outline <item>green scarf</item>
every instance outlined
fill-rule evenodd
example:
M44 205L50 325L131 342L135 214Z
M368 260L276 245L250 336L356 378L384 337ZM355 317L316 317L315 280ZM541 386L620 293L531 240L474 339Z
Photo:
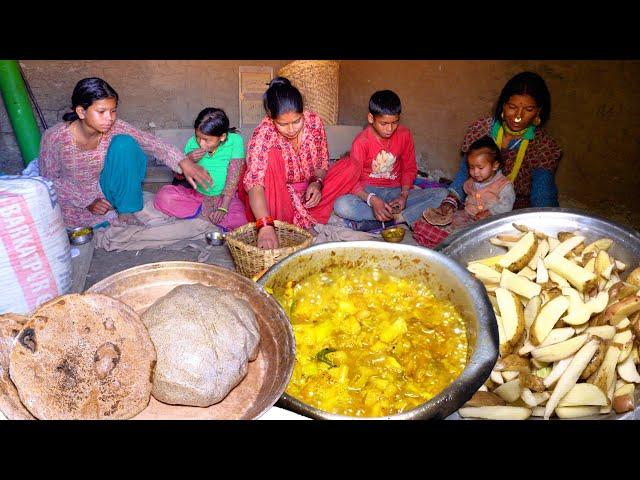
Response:
M507 178L513 183L518 174L522 164L529 141L533 139L535 135L535 126L530 124L520 138L522 139L518 149L514 166ZM502 139L504 135L504 129L501 122L494 121L491 131L491 136L501 150Z

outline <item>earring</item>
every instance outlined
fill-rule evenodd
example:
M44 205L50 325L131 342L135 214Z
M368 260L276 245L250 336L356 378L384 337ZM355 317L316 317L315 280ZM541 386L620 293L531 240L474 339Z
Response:
M533 120L533 124L537 127L541 122L540 118L538 117L537 117Z
M504 112L501 112L501 119L504 120Z

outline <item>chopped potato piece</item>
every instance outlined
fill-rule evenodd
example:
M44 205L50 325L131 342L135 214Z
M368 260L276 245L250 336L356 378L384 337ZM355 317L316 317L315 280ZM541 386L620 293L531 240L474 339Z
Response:
M588 383L577 383L572 389L568 391L566 395L560 400L559 407L574 406L604 406L608 404L608 397L599 388L592 384Z
M532 232L528 232L508 251L498 263L502 267L512 271L513 272L517 272L526 266L533 256L536 250L538 241Z
M478 418L492 420L525 420L531 416L531 409L522 407L502 406L487 406L483 407L464 407L458 410L461 417L466 418Z
M476 408L522 409L518 410L472 410L465 413L476 418L499 418L534 417L582 418L611 412L622 413L634 410L635 384L640 382L640 267L633 269L616 257L612 239L600 238L590 243L586 241L589 232L569 231L551 235L536 231L525 225L514 225L518 233L497 234L490 242L509 249L504 255L469 262L470 270L485 286L496 314L500 339L500 356L489 379L483 387L502 401L499 405L478 404ZM520 331L520 306L525 327Z
M581 292L587 291L597 285L597 277L592 273L559 255L549 254L544 261L547 268L564 278L572 285L576 287Z
M501 354L504 355L512 351L519 341L523 334L525 325L524 320L524 310L521 303L513 293L506 289L502 288L498 288L495 292L499 307L506 340L501 345Z
M543 306L533 323L530 330L530 334L531 342L535 345L541 344L549 333L554 327L560 318L569 307L569 301L567 297L563 296L558 296Z

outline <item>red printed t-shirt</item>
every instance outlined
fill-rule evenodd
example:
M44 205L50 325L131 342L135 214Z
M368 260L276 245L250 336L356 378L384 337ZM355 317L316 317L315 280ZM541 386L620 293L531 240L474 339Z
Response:
M374 186L391 188L405 186L411 187L415 180L417 173L414 145L410 129L400 124L390 139L382 139L378 137L370 125L357 135L352 144L350 156L362 166L361 178L352 191L355 194L363 190L365 186Z

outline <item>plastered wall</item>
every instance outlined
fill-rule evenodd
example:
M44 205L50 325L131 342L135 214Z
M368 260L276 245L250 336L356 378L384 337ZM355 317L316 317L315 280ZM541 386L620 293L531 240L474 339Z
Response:
M289 61L281 60L206 61L202 60L178 61L174 60L74 61L47 61L21 60L21 65L49 127L62 119L62 115L70 109L72 91L77 81L85 77L96 76L104 79L118 92L120 99L118 110L119 117L139 128L152 132L156 129L186 128L191 127L198 112L208 106L217 106L225 109L232 126L238 126L239 116L238 85L238 66L262 65L273 67L274 73ZM3 104L0 110L0 171L14 173L23 167L19 150Z
M557 176L561 194L602 212L618 209L640 215L637 205L640 189L640 177L637 166L640 152L640 61L570 61L458 60L366 61L344 60L340 62L340 102L339 123L357 125L366 122L367 102L372 92L384 88L396 90L403 102L402 121L412 129L417 149L425 160L421 168L438 169L452 176L459 160L458 150L467 125L479 117L490 113L503 84L514 74L525 69L538 72L547 80L552 96L552 114L546 128L559 142L565 152ZM73 86L81 78L94 75L107 79L121 96L119 116L143 130L190 127L197 112L203 107L214 105L225 108L233 125L238 125L238 67L242 65L271 65L275 72L291 60L187 61L162 60L90 61L22 60L21 64L48 124L55 124L68 109ZM16 174L22 167L21 157L4 108L0 108L0 171Z
M369 96L377 89L389 88L397 92L403 102L402 120L413 130L416 150L422 152L428 169L440 169L453 176L459 160L458 152L466 128L475 119L491 113L501 89L511 76L523 70L531 70L541 74L548 84L552 98L552 114L545 128L560 144L565 152L556 177L562 197L574 199L601 213L614 212L618 209L640 217L640 173L637 166L640 159L640 61L597 61L480 61L446 61L431 60L427 61L341 61L340 123L365 122Z

